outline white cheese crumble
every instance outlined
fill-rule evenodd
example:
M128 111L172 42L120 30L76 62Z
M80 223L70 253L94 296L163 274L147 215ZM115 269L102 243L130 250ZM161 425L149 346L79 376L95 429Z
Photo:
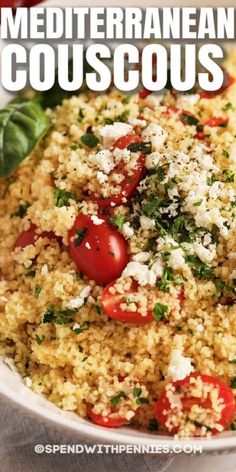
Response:
M67 306L69 309L73 309L82 307L84 303L86 298L88 297L91 290L91 288L90 286L86 286L81 292L79 296L75 298L70 300L67 305Z
M153 152L149 154L146 157L145 161L145 165L147 169L150 169L157 166L159 163L162 156L161 155L159 152Z
M191 360L189 357L185 357L182 355L182 351L180 349L176 349L172 351L167 371L169 377L170 376L171 377L173 381L181 380L188 376L190 373L194 371L194 369L192 365L191 364Z
M129 222L125 222L127 223L124 223L122 230L123 235L127 237L127 238L131 238L134 234L134 229L131 227Z
M178 248L171 251L168 261L168 266L172 268L174 270L183 269L183 268L185 265L185 258L184 258L182 249Z
M111 125L106 125L99 130L100 134L103 138L103 144L106 148L107 147L114 143L117 139L121 138L121 137L131 133L133 129L132 125L120 122L115 122Z
M151 123L142 133L142 137L143 137L145 141L151 141L152 147L154 150L158 150L165 142L168 136L168 133L159 125L155 123Z
M86 248L90 250L91 248L91 246L89 242L86 242L85 245Z
M98 226L102 224L103 222L104 224L104 219L99 218L95 215L93 215L92 214L91 219L94 224L94 225Z
M146 126L146 120L139 119L135 118L131 118L130 120L129 118L129 124L133 125L134 126L142 126L140 127Z
M47 264L44 264L41 269L41 275L45 276L46 275L48 274L48 268Z
M142 286L149 285L147 284L154 285L155 283L155 278L149 270L148 266L138 262L132 261L127 264L127 265L122 274L122 277L132 277Z
M114 168L116 164L115 163L113 155L109 150L105 149L95 153L91 153L88 157L88 161L91 165L95 166L101 170L99 171L101 171L108 175Z
M155 227L155 220L153 220L148 217L144 215L143 214L140 218L140 223L141 227L143 230L147 230L154 229Z
M192 108L196 103L197 103L200 97L200 95L198 94L181 94L183 95L179 95L177 99L176 106L177 108L181 108L187 110L190 108L190 112Z
M98 171L97 174L97 179L100 184L101 184L105 183L108 179L108 176L104 173L102 171Z
M149 259L150 261L151 255L149 252L141 252L136 254L132 256L133 261L134 261L143 263L148 261Z

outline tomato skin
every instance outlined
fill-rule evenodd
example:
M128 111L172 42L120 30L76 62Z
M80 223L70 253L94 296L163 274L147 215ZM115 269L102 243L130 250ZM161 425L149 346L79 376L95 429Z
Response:
M146 97L153 93L153 92L148 90L144 88L140 90L139 93L139 98L142 100L146 98L148 98Z
M105 417L100 414L96 414L92 411L92 407L89 405L87 405L87 414L90 419L96 424L103 427L114 428L120 427L128 423L128 422L125 418L119 417L121 418L112 418L112 413L106 417Z
M213 385L213 387L218 387L219 391L219 396L224 399L225 406L221 414L221 419L217 422L222 425L225 430L234 418L236 411L236 406L234 396L232 389L219 378L208 375L192 374L181 380L170 383L176 388L181 388L183 392L185 387L189 387L191 378L195 378L200 377L204 383ZM158 399L154 408L157 419L163 426L165 428L166 428L165 424L168 417L168 413L163 413L169 409L170 409L170 404L168 399L166 395L165 389L160 395ZM211 408L211 403L210 399L203 400L196 397L189 397L187 398L181 398L182 406L184 412L188 413L193 405L196 404L204 408ZM178 432L178 427L171 429L170 433L174 435ZM213 428L212 432L213 436L219 432Z
M219 90L210 92L204 91L202 89L199 93L201 98L209 99L213 99L216 96L221 94L226 90L235 82L235 78L227 72L226 73L225 82Z
M201 140L205 140L206 138L206 136L204 132L197 132L193 137L196 139Z
M34 245L37 240L41 237L42 238L48 238L49 240L56 239L58 239L57 238L53 232L43 232L40 234L36 233L37 228L35 225L31 224L30 228L27 230L22 232L18 237L15 243L14 248L19 248L23 249L25 247L29 245Z
M95 202L102 208L113 207L122 203L124 199L130 199L134 193L143 175L145 166L145 156L141 154L138 160L137 164L136 169L135 168L130 176L124 170L124 161L121 161L117 167L112 171L110 175L113 173L124 174L124 180L120 183L121 188L121 192L112 196L105 198L96 197L93 193L90 196L94 202ZM131 144L141 142L144 140L138 136L132 135L127 135L118 139L113 145L110 149L112 151L116 148L123 149L127 148Z
M105 221L99 225L94 224L90 216L81 214L77 216L74 226L69 232L69 249L70 255L79 270L90 279L101 285L106 285L116 278L120 276L128 261L127 248L127 244L123 236L109 224L108 220L103 215L98 215L98 218ZM87 228L84 237L77 248L74 241L77 234L76 230L80 230Z
M224 119L226 118L214 117L212 117L204 123L204 126L214 127L223 126L227 124L228 122L228 118Z
M127 323L143 325L151 322L154 320L152 310L148 311L147 315L143 316L137 312L125 311L120 310L120 303L124 300L124 295L118 294L111 294L109 290L118 281L114 281L107 286L106 286L103 292L102 297L102 303L103 309L106 315L111 318L115 319L121 322L127 322ZM125 296L128 296L133 294L137 291L138 285L134 280L130 289L126 291Z

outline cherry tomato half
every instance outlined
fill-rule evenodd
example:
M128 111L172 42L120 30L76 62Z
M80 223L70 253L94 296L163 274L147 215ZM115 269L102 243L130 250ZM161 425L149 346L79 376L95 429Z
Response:
M116 230L112 227L104 216L98 215L99 219L104 221L100 224L95 226L91 216L81 214L77 216L74 226L69 232L69 249L70 255L79 270L90 279L101 285L106 285L116 278L120 276L128 261L127 248L127 244L123 236Z
M193 405L197 405L207 409L214 408L209 397L205 399L189 394L191 391L191 379L200 377L203 383L207 385L212 385L213 388L217 388L219 392L219 398L223 399L225 405L221 413L221 417L218 423L222 425L225 430L233 419L235 414L235 409L236 407L233 393L231 388L220 379L209 375L192 374L184 379L170 383L175 389L175 395L179 395L182 405L182 411L188 415ZM168 419L168 409L170 412L171 406L166 393L166 388L159 397L155 406L155 412L158 420L166 429L166 423ZM174 435L178 432L179 428L177 425L176 427L169 429L170 433ZM219 433L214 427L211 432L213 435Z
M35 225L31 224L30 228L27 230L22 232L18 237L15 243L14 248L23 248L29 245L34 245L37 240L41 237L42 238L48 238L49 240L56 239L58 239L57 238L53 232L43 232L40 234L36 233L37 228Z
M103 309L106 315L111 318L116 319L119 321L124 322L135 324L144 324L149 323L154 320L152 310L148 311L146 316L142 316L139 312L126 311L122 311L120 305L125 302L124 298L128 298L137 292L138 285L134 280L130 288L130 289L125 292L125 295L119 293L111 294L110 289L115 285L117 281L114 281L105 288L103 292L102 299L102 303Z
M119 194L116 194L106 198L96 197L96 195L92 194L91 195L92 200L96 202L99 206L105 208L118 205L131 197L135 191L142 177L144 172L145 162L145 156L141 153L136 166L136 167L130 174L124 169L125 163L122 159L119 164L114 168L110 174L111 175L114 173L119 174L123 174L124 178L120 185L121 190ZM127 148L131 144L138 143L144 141L140 137L133 135L127 135L120 138L115 142L111 148L111 152L116 148L123 149Z
M201 90L199 93L201 98L210 99L214 98L216 96L221 94L226 90L235 82L235 78L232 76L227 72L225 74L225 79L223 84L221 88L215 91L209 92Z
M215 127L222 126L226 126L228 122L228 118L212 117L204 123L204 126Z
M103 427L113 428L120 427L128 423L128 421L124 418L115 416L115 412L111 413L107 416L103 416L100 414L96 414L92 411L92 407L89 405L87 405L87 414L90 419L96 424Z

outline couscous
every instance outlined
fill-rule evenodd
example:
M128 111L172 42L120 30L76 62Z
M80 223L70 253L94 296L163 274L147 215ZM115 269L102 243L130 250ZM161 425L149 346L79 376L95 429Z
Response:
M128 424L155 432L164 431L181 437L207 436L235 427L236 359L236 179L236 56L232 55L226 64L226 82L218 93L212 94L196 91L190 94L180 94L168 89L161 95L150 94L146 89L130 97L113 90L102 96L87 92L64 100L62 104L45 112L53 124L36 148L7 179L0 181L0 330L0 354L13 360L25 383L63 409L90 419L101 426L116 427Z

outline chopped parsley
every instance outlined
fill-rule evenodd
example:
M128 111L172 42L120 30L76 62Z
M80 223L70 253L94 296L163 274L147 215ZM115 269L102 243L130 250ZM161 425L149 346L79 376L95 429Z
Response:
M196 420L193 421L193 422L196 427L202 428L202 427L206 428L207 431L212 431L212 428L211 428L200 422Z
M224 157L229 158L229 152L224 149L223 148L222 153L224 156Z
M235 420L232 424L231 422L230 428L232 431L236 431L236 422Z
M77 334L77 335L82 333L83 332L88 330L89 328L90 322L85 322L83 325L77 328L73 326L70 327L70 329L73 333Z
M111 125L115 122L110 118L106 117L104 120L104 123L107 125Z
M222 109L222 111L226 111L234 109L233 108L233 106L231 102L228 102Z
M121 231L125 222L125 216L122 214L117 214L115 217L111 218L110 219L111 224L118 227Z
M56 307L54 305L50 305L44 314L43 321L43 323L49 323L62 325L67 324L73 322L73 319L70 317L79 311L79 309L64 309L60 306Z
M39 284L37 284L35 285L34 296L37 300L41 291L41 288Z
M127 149L131 152L141 152L141 153L146 155L151 153L152 151L151 142L135 142L137 143L132 143L128 145Z
M9 178L7 181L5 188L2 195L2 199L4 199L6 196L10 187L17 179L17 177L12 177L14 178Z
M181 121L190 126L197 126L198 122L199 122L198 118L195 117L186 113L182 113L180 116L180 121Z
M234 389L236 389L236 376L234 376L231 380L230 387Z
M81 139L80 137L82 143L86 146L90 148L94 148L98 145L99 141L97 137L92 133L87 133L83 135L82 134Z
M122 114L118 116L117 120L124 123L127 122L128 117L130 113L130 110L125 110L121 113Z
M158 422L157 422L156 418L151 418L153 419L150 419L148 426L147 430L148 429L150 431L157 431L159 428Z
M34 270L28 270L30 271L26 272L25 276L27 277L31 277L34 278L36 274L36 271Z
M160 321L168 315L169 311L169 309L167 305L163 305L162 303L156 303L153 309L153 316L156 321Z
M232 364L236 364L236 358L234 359L229 360L229 363Z
M135 399L136 397L136 402L138 405L142 404L149 403L147 398L143 397L141 397L142 392L142 388L138 387L135 387L133 390L133 395Z
M78 114L78 122L82 122L84 117L84 113L82 108L80 108Z
M28 208L32 205L28 202L26 202L24 203L19 205L19 207L17 211L10 216L12 217L17 217L22 218L26 215Z
M59 188L55 188L53 191L54 202L55 206L60 208L64 206L68 206L69 200L75 198L75 195L71 192L69 192L65 190Z
M206 280L214 278L214 269L201 261L198 257L192 255L188 255L186 259L186 261L190 267L192 269L195 276L200 279L204 279Z
M78 248L81 243L87 231L87 227L83 227L82 229L77 228L76 231L77 235L75 239L74 240L74 246Z
M37 334L36 334L35 338L38 345L42 345L42 343L43 343L45 339L45 335L42 335L41 339Z
M115 396L110 399L110 401L113 407L117 407L119 402L122 397L125 398L126 398L126 396L124 392L122 391L120 392Z
M225 169L223 170L224 182L227 183L234 183L234 174L231 170L227 169Z
M157 284L158 289L164 292L169 292L171 283L172 284L178 285L182 285L183 283L183 279L181 275L175 275L172 268L170 267L165 267L164 270L163 275L161 279Z

